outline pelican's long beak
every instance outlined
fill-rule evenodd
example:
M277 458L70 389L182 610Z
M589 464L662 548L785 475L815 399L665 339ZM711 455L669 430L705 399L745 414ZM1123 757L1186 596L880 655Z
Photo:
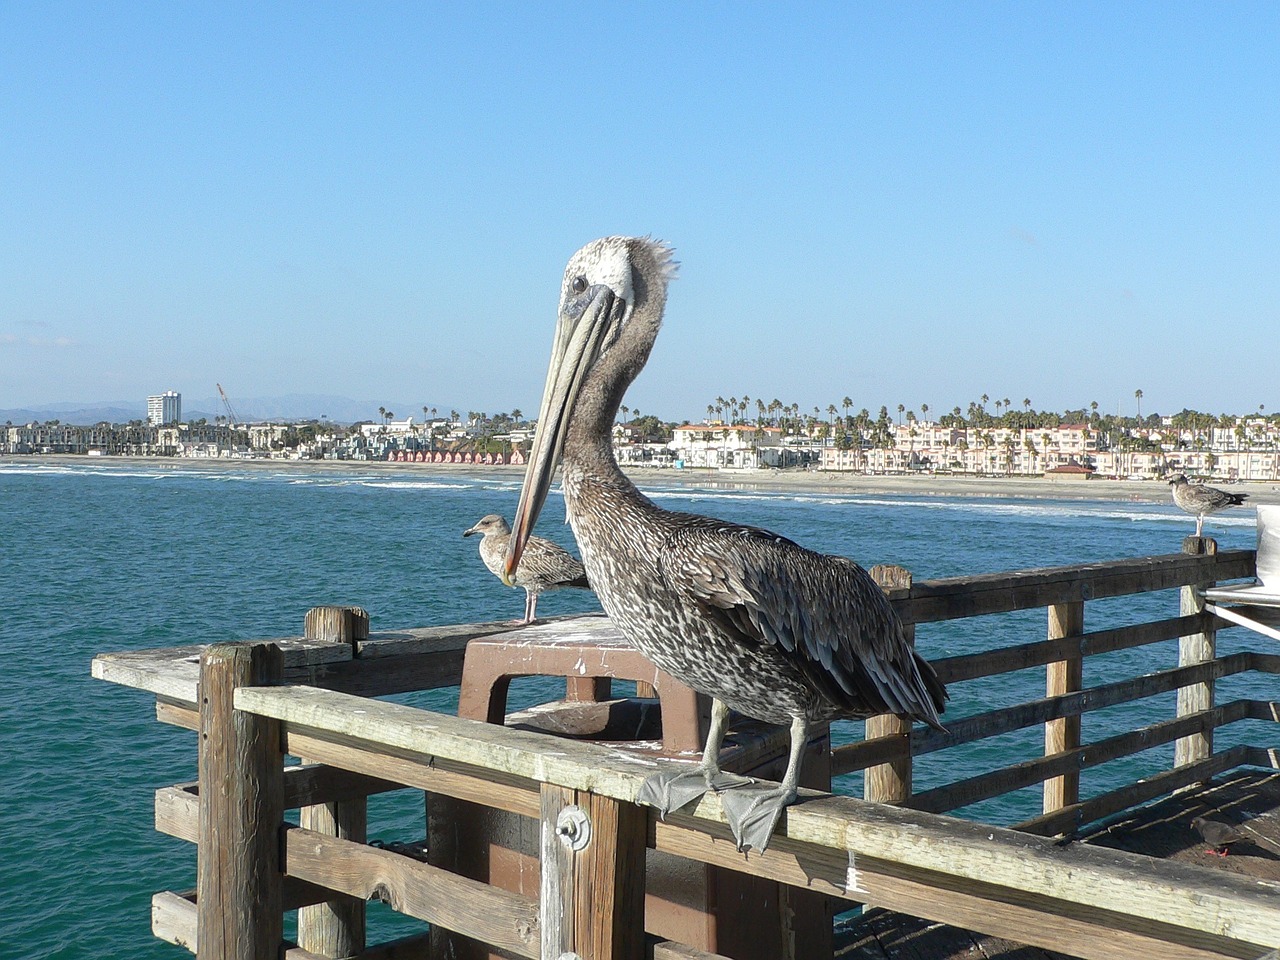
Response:
M537 428L509 540L502 578L508 586L550 489L555 469L559 465L571 415L583 382L607 339L608 328L624 314L626 305L607 285L596 285L563 303L558 321L550 363L537 423Z

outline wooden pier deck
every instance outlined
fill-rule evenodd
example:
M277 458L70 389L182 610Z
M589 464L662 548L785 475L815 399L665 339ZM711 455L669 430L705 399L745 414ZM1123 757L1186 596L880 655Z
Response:
M879 578L898 612L913 629L944 621L1035 609L1047 610L1047 632L1017 644L933 661L948 684L979 683L1012 671L1043 667L1045 697L1012 704L990 696L982 712L951 722L947 732L909 728L894 716L869 719L866 740L833 748L822 740L815 759L832 775L864 770L864 799L809 790L789 809L768 851L745 857L735 849L716 794L661 819L635 799L656 761L649 747L607 736L572 739L506 723L498 706L488 707L489 722L434 712L378 698L466 684L468 652L506 643L514 653L510 676L534 673L532 651L572 653L566 693L571 709L609 715L611 678L639 681L667 707L671 678L610 672L633 655L605 618L589 617L516 628L494 623L370 633L365 612L329 606L308 612L302 638L107 654L94 660L95 677L154 694L157 720L199 732L199 781L156 790L155 828L196 844L196 891L158 893L153 902L153 933L208 960L434 957L516 956L557 960L961 960L1263 960L1280 946L1280 790L1279 706L1273 693L1280 657L1268 646L1217 654L1216 633L1228 625L1202 606L1204 585L1255 575L1253 551L1218 552L1213 541L1188 537L1182 554L917 583L896 567ZM458 802L525 824L517 832L532 840L532 886L511 887L464 869L465 854L432 845L425 864L413 849L366 844L367 797L397 788L425 792L428 832L458 839ZM693 871L726 871L769 893L717 905L712 897L694 940L653 929L654 857ZM923 791L912 789L912 758L1032 727L1043 728L1044 752ZM1163 745L1173 746L1173 767L1091 796L1082 794L1080 771ZM958 819L951 811L1039 783L1045 812L1011 829ZM1085 684L1090 657L1176 640L1176 663L1139 675ZM1091 601L1177 589L1168 615L1088 631L1085 611ZM366 944L364 902L375 897L432 927L410 943ZM1260 837L1223 858L1206 854L1189 821L1202 813L1233 824L1248 820ZM1088 743L1080 720L1090 712L1136 701L1154 705L1134 728ZM1215 700L1216 682L1239 674L1254 678L1234 700ZM1248 722L1249 743L1214 747L1217 730ZM734 939L734 925L762 921L772 940ZM771 756L748 732L737 748L749 760ZM283 913L298 909L297 944L283 941ZM833 932L830 916L853 907L863 913Z
M1127 812L1111 822L1083 833L1078 842L1219 870L1280 885L1280 772L1242 767L1164 799ZM840 925L836 933L836 957L840 960L1078 960L1074 956L873 907L854 920ZM1226 858L1206 852L1206 845L1191 827L1191 821L1200 815L1232 824L1247 822L1257 833L1257 840L1236 845Z

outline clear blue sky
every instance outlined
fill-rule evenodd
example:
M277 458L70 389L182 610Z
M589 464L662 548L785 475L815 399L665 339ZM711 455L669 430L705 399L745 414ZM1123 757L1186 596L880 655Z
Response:
M667 419L696 418L718 394L818 405L965 407L983 393L1044 409L1088 405L1131 413L1140 388L1144 411L1280 409L1280 3L654 3L606 4L64 3L0 2L0 406L139 398L169 388L204 398L219 380L235 398L312 392L494 412L538 407L563 263L580 244L605 233L651 233L675 244L682 265L654 357L626 402Z

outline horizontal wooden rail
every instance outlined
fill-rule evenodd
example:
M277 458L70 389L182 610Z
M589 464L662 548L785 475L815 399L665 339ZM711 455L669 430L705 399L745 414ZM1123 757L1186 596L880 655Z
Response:
M1073 656L1093 656L1175 639L1191 633L1201 632L1212 626L1212 616L1204 613L1095 631L1076 636L1030 642L1017 645L939 659L931 661L940 679L947 684L987 677L1043 665Z
M942 922L954 922L961 914L987 931L1100 960L1119 960L1146 953L1170 958L1245 957L1280 938L1280 889L1212 871L1082 846L1067 849L1011 831L858 800L805 791L804 802L789 809L774 844L766 854L745 859L733 852L719 800L713 792L702 799L691 816L672 814L671 823L696 829L722 850L730 867L788 883L804 882L778 866L789 856L806 858L801 874L812 868L830 877L837 896L899 909ZM312 688L256 688L237 690L236 708L283 721L293 743L293 734L399 758L405 764L425 769L446 761L523 779L591 792L630 803L653 768L648 761L596 744L569 741ZM1053 922L1032 926L1033 916L1047 912ZM889 881L907 876L915 885L908 889Z
M291 826L285 831L284 864L286 874L363 900L376 897L386 902L396 911L483 940L517 956L537 959L540 955L539 904L534 900L442 869L401 854Z
M1083 601L1175 588L1189 584L1254 576L1254 550L1232 550L1210 555L1169 554L1142 558L913 582L909 590L890 591L889 596L903 622L919 624L1041 607L1075 601Z
M181 893L166 891L154 895L152 899L152 931L157 938L196 953L198 943L195 895L193 891ZM429 934L416 934L366 949L350 960L403 960L407 957L425 956L429 945ZM288 941L283 943L282 960L329 960Z
M1003 734L1064 717L1077 715L1168 692L1189 684L1236 674L1253 669L1255 654L1243 652L1231 656L1190 666L1170 669L1093 687L1073 693L1026 702L948 722L946 732L919 727L914 729L909 738L885 738L840 746L832 751L832 775L840 775L897 757L909 750L916 756Z
M1237 700L1210 710L1155 724L1050 755L1020 762L969 778L913 794L905 803L913 809L936 813L946 812L1038 783L1050 778L1079 771L1139 753L1190 734L1217 728L1254 715L1252 700Z
M1130 807L1170 793L1218 774L1250 761L1256 748L1242 745L1213 755L1202 760L1187 764L1020 823L1015 826L1016 830L1047 836L1071 833L1079 827L1122 811Z

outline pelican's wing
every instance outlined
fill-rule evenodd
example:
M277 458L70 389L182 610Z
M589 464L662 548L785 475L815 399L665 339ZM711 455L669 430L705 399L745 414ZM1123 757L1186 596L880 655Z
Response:
M664 543L658 566L667 584L748 644L769 644L781 649L830 700L852 711L868 714L891 712L912 715L936 725L946 694L930 666L913 652L885 594L866 571L848 559L815 553L779 536L755 528L723 524L699 524L677 527Z

